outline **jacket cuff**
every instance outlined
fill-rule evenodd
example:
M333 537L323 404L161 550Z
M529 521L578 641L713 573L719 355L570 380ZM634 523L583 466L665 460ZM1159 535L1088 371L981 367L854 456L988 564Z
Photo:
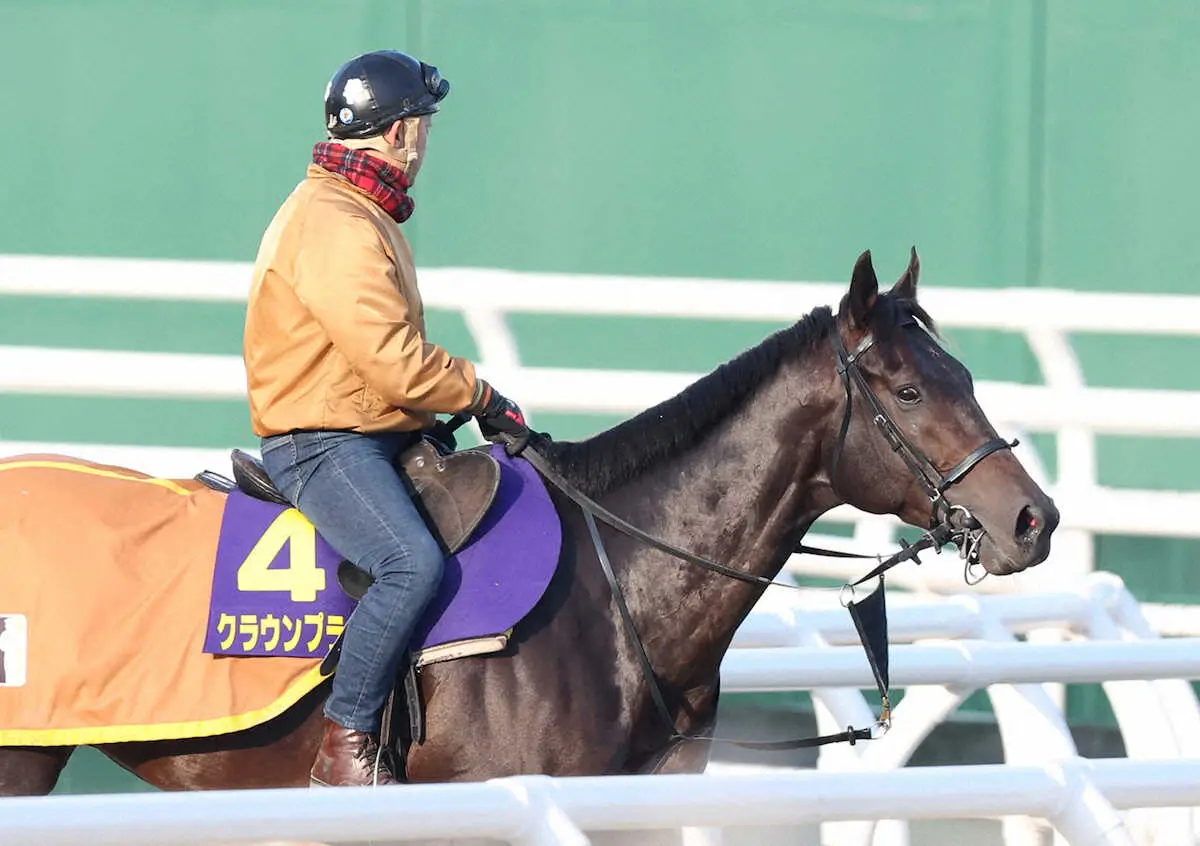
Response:
M477 378L475 390L472 401L466 410L469 414L476 415L481 414L492 396L492 388L483 378Z

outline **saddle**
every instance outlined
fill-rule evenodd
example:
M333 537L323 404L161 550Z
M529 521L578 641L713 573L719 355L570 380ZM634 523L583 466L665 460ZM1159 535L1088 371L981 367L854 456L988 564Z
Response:
M396 468L426 524L446 555L456 553L471 536L493 503L499 486L501 471L498 462L485 450L467 450L459 452L443 452L432 439L422 437L396 457ZM233 481L207 471L195 477L215 489L227 491L235 487L255 498L283 505L292 505L272 482L259 459L239 449L231 451ZM344 590L354 599L361 599L373 579L368 573L343 561L338 570L338 578Z

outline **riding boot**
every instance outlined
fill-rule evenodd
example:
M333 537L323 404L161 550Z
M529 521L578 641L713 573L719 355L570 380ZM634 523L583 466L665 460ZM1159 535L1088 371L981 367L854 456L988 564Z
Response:
M374 735L346 728L325 717L323 736L310 777L310 787L348 786L396 785L400 784L391 772L386 759L381 753L378 740Z

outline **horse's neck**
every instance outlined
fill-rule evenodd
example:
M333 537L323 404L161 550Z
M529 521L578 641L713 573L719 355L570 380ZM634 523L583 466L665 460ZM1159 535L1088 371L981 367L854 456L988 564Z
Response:
M790 364L777 377L760 388L744 407L696 448L655 468L606 499L617 512L633 516L634 522L666 542L751 574L772 578L779 572L793 545L818 515L834 504L827 486L821 483L820 451L834 407L828 374L806 367L809 378L795 378L800 364ZM630 607L659 676L666 682L685 686L714 674L736 628L761 594L763 589L635 545L624 545L628 553L622 563Z

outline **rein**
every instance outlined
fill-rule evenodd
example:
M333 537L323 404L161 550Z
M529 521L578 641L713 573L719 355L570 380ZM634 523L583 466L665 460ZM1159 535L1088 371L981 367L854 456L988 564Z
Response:
M866 381L857 362L876 343L868 333L852 352L848 353L836 329L831 334L846 395L845 409L829 478L832 485L851 422L853 381L874 410L873 421L894 451L898 453L932 501L931 527L913 544L900 539L901 550L886 558L855 554L798 544L793 551L839 558L875 559L879 562L869 573L842 588L844 592L878 576L880 587L864 600L846 602L873 672L881 698L881 715L871 727L856 729L850 725L844 732L782 741L752 741L685 734L679 731L668 707L659 682L634 623L597 526L597 520L668 555L732 579L762 587L776 586L799 590L801 586L747 573L668 543L640 529L588 497L556 471L534 446L528 443L520 451L536 470L580 507L600 563L659 716L670 729L672 741L721 742L755 750L780 751L879 738L890 728L891 712L887 674L887 640L883 573L908 559L920 564L919 553L930 548L937 550L952 541L961 551L968 570L977 556L984 530L967 508L949 503L943 494L990 454L1017 445L995 437L978 447L944 475L904 437Z
M879 685L884 705L884 714L874 727L860 729L848 727L846 731L835 734L781 741L752 741L717 738L688 734L678 731L643 643L634 623L597 526L597 519L617 530L672 556L736 580L762 586L774 585L796 589L801 586L776 581L740 571L672 545L652 536L609 511L585 495L559 475L533 446L526 446L521 454L549 481L580 506L602 569L614 598L627 635L635 650L642 673L659 716L670 728L672 741L724 742L750 749L781 751L818 746L838 742L848 742L852 745L861 739L871 739L883 735L876 730L890 723L890 709L884 684ZM892 557L897 559L906 549Z

